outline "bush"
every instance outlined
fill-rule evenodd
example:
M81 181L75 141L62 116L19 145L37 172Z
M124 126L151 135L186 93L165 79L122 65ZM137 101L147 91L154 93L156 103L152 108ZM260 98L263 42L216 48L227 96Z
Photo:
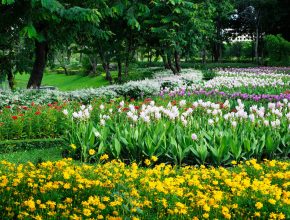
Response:
M266 47L267 52L269 59L269 64L272 65L278 65L289 66L290 62L290 42L289 42L286 40L280 35L268 35L265 37Z
M214 70L210 69L206 69L202 70L202 72L204 81L205 80L209 80L213 79L216 75L216 72Z
M0 153L9 153L23 150L40 149L44 149L46 148L64 146L66 143L63 139L59 138L57 139L35 139L17 140L13 140L1 141L0 144Z

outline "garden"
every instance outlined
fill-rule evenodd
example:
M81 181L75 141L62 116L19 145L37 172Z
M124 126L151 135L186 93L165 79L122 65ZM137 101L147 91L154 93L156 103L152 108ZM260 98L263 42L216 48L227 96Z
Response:
M188 219L243 219L247 218L286 219L290 217L289 207L290 149L290 81L289 68L264 67L239 69L230 68L201 71L185 68L178 77L174 77L167 71L158 72L150 79L94 89L74 91L70 92L21 90L14 92L1 93L0 135L2 160L0 164L1 196L0 208L3 218L36 219ZM20 162L10 156L22 152L27 153L35 151L45 153L59 154L57 158L45 159L31 155L30 162Z
M95 219L118 220L176 220L223 219L252 220L259 219L282 220L290 219L290 31L290 5L288 0L141 0L95 0L70 1L64 0L0 0L0 220L91 220Z

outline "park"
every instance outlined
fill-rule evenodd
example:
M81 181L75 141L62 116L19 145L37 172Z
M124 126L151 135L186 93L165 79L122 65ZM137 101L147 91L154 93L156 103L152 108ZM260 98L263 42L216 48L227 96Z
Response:
M109 219L113 220L196 219L290 219L290 23L290 3L286 0L140 0L94 0L1 0L0 6L0 219Z

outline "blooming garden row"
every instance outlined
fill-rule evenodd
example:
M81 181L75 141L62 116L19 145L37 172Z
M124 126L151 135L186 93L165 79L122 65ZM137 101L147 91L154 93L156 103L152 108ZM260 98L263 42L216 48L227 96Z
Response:
M188 69L183 70L180 76L172 76L170 71L157 72L155 78L146 80L129 82L122 85L116 85L108 86L96 89L89 89L67 92L62 92L57 90L53 91L44 91L22 90L13 92L7 91L1 91L0 96L0 107L2 108L7 105L12 106L17 105L26 106L32 103L37 104L47 104L55 102L61 102L71 100L80 101L84 103L88 103L97 98L103 98L110 99L118 97L145 98L149 96L151 97L159 94L160 89L165 89L166 93L172 90L178 90L182 88L187 91L209 91L216 90L230 94L241 92L249 95L253 94L266 95L279 95L290 90L289 80L290 78L289 71L283 69L271 68L264 69L256 68L254 69L243 69L243 71L236 69L226 69L218 72L217 77L207 82L201 81L202 77L201 73L199 71Z
M116 161L97 165L77 165L68 160L64 160L56 162L45 162L36 166L31 163L16 165L4 161L0 162L0 192L1 196L0 205L1 218L6 219L133 219L256 219L290 219L290 194L289 190L290 162L269 161L259 164L254 159L240 164L233 162L234 168L230 169L207 167L196 168L192 166L178 168L162 163L150 169L140 167L135 162L128 166L121 162ZM150 163L155 163L158 158L153 158ZM104 163L107 157L102 157L102 162Z
M41 138L59 138L65 140L62 155L67 158L57 162L30 163L17 165L4 161L0 161L0 214L5 219L249 219L289 219L290 194L289 190L290 166L289 160L290 152L290 79L288 69L270 68L259 69L229 70L219 70L215 78L208 81L201 81L200 73L188 70L173 80L166 72L150 80L131 82L127 84L83 91L65 92L54 91L36 92L0 93L0 141L9 140L21 140Z

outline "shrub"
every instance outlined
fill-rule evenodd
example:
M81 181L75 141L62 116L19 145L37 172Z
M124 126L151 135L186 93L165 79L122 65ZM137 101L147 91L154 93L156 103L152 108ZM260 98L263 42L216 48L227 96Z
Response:
M35 149L43 149L53 147L62 147L66 145L66 144L65 140L60 138L56 139L51 139L47 138L49 139L34 139L16 140L12 140L0 141L0 153L9 153L19 151Z
M216 72L214 70L210 69L204 69L203 71L202 69L203 79L206 80L210 80L214 78L215 76L216 78Z
M266 45L266 49L268 54L269 60L270 58L269 63L271 65L285 65L289 66L290 62L290 42L289 42L286 40L280 35L267 35L265 38Z

